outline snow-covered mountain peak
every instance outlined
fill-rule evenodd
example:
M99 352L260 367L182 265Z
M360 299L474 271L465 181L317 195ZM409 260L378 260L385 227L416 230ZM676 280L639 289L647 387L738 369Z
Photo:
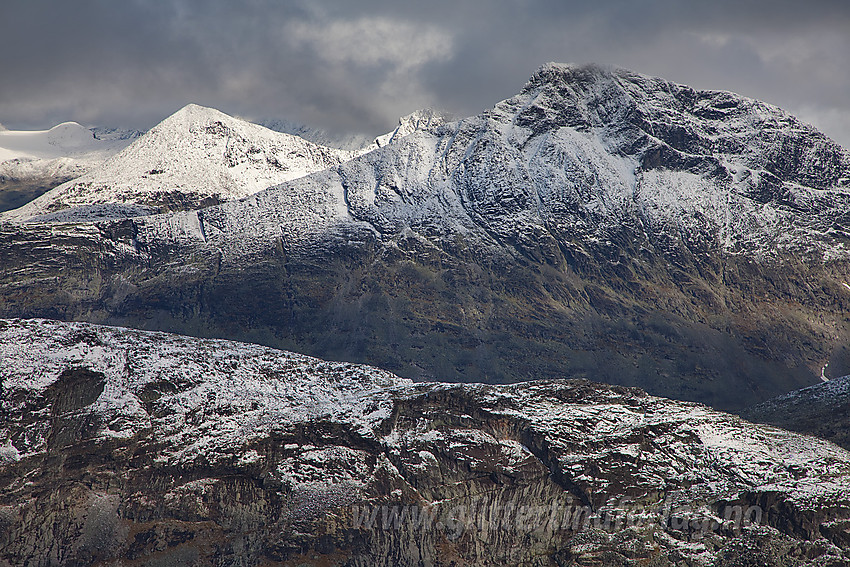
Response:
M30 131L17 131L0 128L0 196L0 210L5 210L32 199L68 180L78 177L98 166L127 146L138 133L100 128L88 129L76 122L65 122L46 130ZM97 135L108 130L109 134L102 136Z
M220 117L222 116L230 118L226 114L211 107L207 107L194 103L187 103L186 105L172 114L171 117L187 117L191 120L194 117L198 117L202 119L208 117Z
M237 118L232 117L216 109L199 105L197 104L189 103L166 118L151 130L151 132L160 131L167 131L176 128L190 127L194 125L202 124L206 125L215 121L221 121L225 123L245 122Z
M76 122L66 122L57 125L47 130L31 131L17 131L0 129L0 162L15 159L53 159L63 157L69 157L101 151L107 151L112 147L109 143L95 139L93 133L88 129Z
M189 104L168 117L100 167L79 178L62 185L23 207L5 214L6 219L25 220L42 215L57 213L64 219L85 219L127 214L128 205L133 214L197 208L244 197L271 186L342 163L360 153L319 146L296 136L273 131L263 127L196 104ZM54 214L49 219L55 220L59 218Z
M528 164L557 160L528 174L548 187L543 194L524 196L548 208L582 209L569 225L608 227L594 236L603 240L629 216L649 233L650 239L675 240L714 233L725 250L767 253L779 246L808 248L828 233L831 223L803 211L837 216L850 197L850 153L825 135L775 106L725 91L704 91L622 69L595 66L546 64L535 73L519 94L498 104L482 116L491 122L465 128L490 128L506 144L527 154Z
M277 136L270 135L269 130L263 127L228 115L216 109L190 103L173 113L148 131L145 136L146 140L145 149L155 144L161 144L166 146L162 149L178 149L188 143L194 145L204 145L218 138L234 136L257 136L267 138L278 138L284 140L293 136L281 133Z
M94 139L93 133L88 129L76 122L65 122L51 128L48 132L47 139L49 144L66 148L70 148L89 147Z

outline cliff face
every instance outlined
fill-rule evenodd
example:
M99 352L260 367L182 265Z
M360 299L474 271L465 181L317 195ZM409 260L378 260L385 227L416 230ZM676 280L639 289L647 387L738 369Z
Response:
M254 341L332 359L371 363L406 377L426 380L504 382L536 378L586 377L646 389L651 393L736 410L815 382L825 364L833 375L847 374L850 298L846 240L850 169L847 151L775 107L728 93L702 91L620 70L547 65L539 70L520 93L480 115L455 122L416 120L416 131L355 159L236 201L197 211L92 223L0 224L0 315L75 319Z
M655 565L836 564L850 560L850 453L829 443L745 421L699 405L656 398L637 390L572 379L505 386L415 384L374 368L329 362L252 345L73 323L7 320L0 323L0 523L0 560L10 565L305 565L597 565L644 561Z

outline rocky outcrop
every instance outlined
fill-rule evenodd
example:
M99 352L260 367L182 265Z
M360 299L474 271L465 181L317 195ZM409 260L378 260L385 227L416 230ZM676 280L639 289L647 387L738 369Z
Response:
M698 405L650 397L642 391L579 380L534 382L507 386L415 384L374 368L329 362L252 345L73 323L9 319L0 323L0 560L12 565L378 565L601 565L643 563L658 565L775 565L840 564L850 561L850 453L829 443L745 421Z
M378 137L368 146L364 149L372 150L384 146L412 134L417 131L433 131L450 122L454 119L450 113L430 108L425 108L414 112L399 119L398 125L393 131Z
M847 151L776 107L728 93L701 91L626 71L552 64L541 68L518 95L477 116L451 123L414 119L415 131L361 157L239 200L197 211L93 223L0 224L0 315L83 320L253 341L327 358L373 364L414 379L502 383L535 378L587 377L734 411L816 382L825 363L833 375L846 374L850 275L846 237L850 171Z

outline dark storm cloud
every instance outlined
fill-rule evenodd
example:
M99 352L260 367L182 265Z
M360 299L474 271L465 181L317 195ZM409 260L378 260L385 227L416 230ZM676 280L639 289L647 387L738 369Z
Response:
M284 117L337 131L361 130L374 135L390 128L398 116L429 104L464 114L475 113L518 91L535 68L546 61L595 62L621 66L703 88L729 89L777 104L812 122L842 142L850 146L850 71L850 4L844 1L799 2L787 0L692 2L665 0L595 2L530 0L492 1L437 0L428 3L258 0L238 2L217 0L41 1L6 0L0 4L0 121L10 127L43 127L64 119L146 128L191 100L248 117Z

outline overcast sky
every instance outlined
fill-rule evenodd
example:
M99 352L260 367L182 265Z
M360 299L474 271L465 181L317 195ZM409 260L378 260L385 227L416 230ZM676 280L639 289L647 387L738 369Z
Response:
M662 0L576 1L570 0L452 1L434 0L424 2L329 0L0 0L0 123L12 129L37 129L70 119L89 125L148 128L190 101L251 119L284 118L339 133L354 132L377 135L393 128L398 117L425 106L439 107L461 116L475 114L518 92L537 67L548 61L615 65L700 88L730 90L776 104L812 123L850 148L850 5L849 1L727 0L708 2Z

